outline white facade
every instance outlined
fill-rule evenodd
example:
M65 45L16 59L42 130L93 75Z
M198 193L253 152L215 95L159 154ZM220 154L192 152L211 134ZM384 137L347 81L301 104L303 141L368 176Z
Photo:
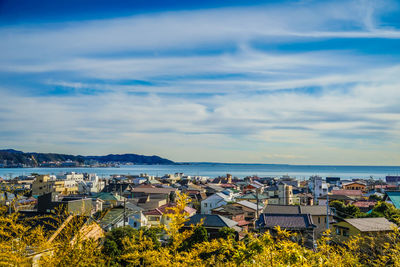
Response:
M229 196L223 193L216 193L201 201L201 213L204 214L211 214L211 210L218 207L225 205L229 202L232 201L232 197L231 195Z
M328 192L328 186L326 182L322 180L322 177L318 176L312 176L310 177L309 188L312 193L314 197L314 200L316 200L320 197L327 194Z
M128 217L128 224L132 227L136 229L140 229L142 227L148 226L148 222L146 216L144 216L142 212L138 212L133 214L129 216Z

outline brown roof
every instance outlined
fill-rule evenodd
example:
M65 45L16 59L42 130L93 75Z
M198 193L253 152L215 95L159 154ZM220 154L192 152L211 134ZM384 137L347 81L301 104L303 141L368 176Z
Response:
M133 192L139 192L149 194L169 194L170 192L174 192L178 190L174 188L158 188L136 187L131 190Z
M355 219L345 219L345 221L353 226L362 232L387 231L393 230L394 224L390 222L385 218L357 218Z
M333 190L331 191L332 195L338 195L355 196L360 196L362 195L362 191L360 190L349 190L341 189L339 190Z
M363 208L363 207L367 208L373 206L378 202L374 201L355 201L357 202L353 202L352 205Z

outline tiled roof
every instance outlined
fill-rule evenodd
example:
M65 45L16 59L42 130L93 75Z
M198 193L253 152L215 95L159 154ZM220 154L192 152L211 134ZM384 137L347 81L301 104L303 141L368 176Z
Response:
M353 202L352 205L362 208L367 208L373 206L378 202L375 201L355 201L357 202Z
M227 205L221 206L213 209L212 212L225 213L226 216L226 213L231 215L235 215L244 214L243 208L235 206L231 204L229 204Z
M263 212L263 213L270 214L300 214L321 215L326 215L327 211L326 206L314 205L301 206L289 205L273 205L271 204L266 206Z
M257 222L257 226L260 228L265 228L272 229L277 226L279 226L284 229L289 230L298 230L314 228L315 226L312 221L310 214L267 214L263 213L260 217Z
M388 231L392 230L395 225L387 220L386 218L357 218L355 219L345 219L345 221L353 226L362 232L387 231Z
M360 190L347 190L342 189L338 190L332 190L332 192L330 192L334 195L338 195L355 196L360 196L362 195L362 191Z
M246 200L243 200L236 203L237 204L238 204L248 208L252 209L256 211L257 209L257 204L254 203ZM260 210L263 209L263 205L259 204L259 208Z
M263 213L270 214L299 214L300 212L299 206L291 205L270 205L272 204L265 206Z
M170 214L175 212L170 208L175 207L177 205L173 203L169 203L164 205L163 205L158 208L144 212L145 215L157 215ZM188 213L190 215L196 213L196 210L190 207L186 206L184 209L184 211Z
M190 217L189 221L185 222L185 226L195 225L200 223L203 218L203 226L206 227L220 228L225 227L232 227L237 225L238 223L223 216L219 215L199 214L195 214L194 216Z
M302 214L320 215L325 215L327 214L327 210L326 206L317 205L313 205L311 206L300 206L301 215Z
M177 191L177 189L173 188L151 188L143 187L145 188L136 187L131 190L133 192L138 192L148 194L169 194L169 193Z

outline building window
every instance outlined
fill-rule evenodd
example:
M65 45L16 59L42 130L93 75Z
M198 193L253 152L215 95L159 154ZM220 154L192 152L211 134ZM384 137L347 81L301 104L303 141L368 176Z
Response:
M341 233L340 228L336 228L336 233L337 235L341 235Z
M320 217L318 217L318 221L319 225L321 222L320 221Z
M349 235L349 234L348 230L343 229L342 233L343 231L343 236L344 236L348 237Z
M136 228L137 226L137 222L134 222L133 226Z
M204 207L207 207L207 203L204 203Z

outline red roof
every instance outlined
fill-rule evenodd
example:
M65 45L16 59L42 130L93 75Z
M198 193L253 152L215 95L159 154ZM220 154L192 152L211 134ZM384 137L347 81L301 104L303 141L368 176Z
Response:
M378 188L384 189L391 188L397 188L397 185L376 185L373 187Z
M176 206L176 204L174 203L169 203L164 205L163 205L158 208L148 211L144 212L145 215L157 215L170 214L175 212L169 208L171 208ZM189 214L197 213L196 212L196 210L190 207L186 206L184 210Z
M353 202L352 204L358 207L363 208L367 208L375 205L377 203L374 201L355 201L357 202Z
M242 221L238 221L238 226L248 225L252 223L251 222L244 220L240 220Z
M360 196L362 195L362 191L360 190L349 190L341 189L339 190L333 190L330 192L334 195L338 195L353 196Z

